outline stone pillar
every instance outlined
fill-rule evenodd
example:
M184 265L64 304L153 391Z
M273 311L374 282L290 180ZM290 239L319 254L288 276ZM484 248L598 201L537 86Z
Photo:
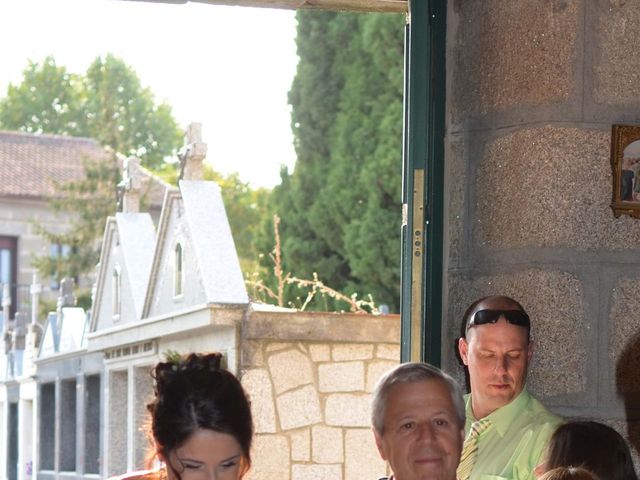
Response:
M640 99L639 67L640 0L525 0L517 3L498 0L456 0L449 2L447 42L447 134L445 139L447 212L445 284L446 317L443 332L443 366L462 380L464 376L455 356L454 339L460 335L462 315L468 305L479 296L502 293L519 299L531 316L536 349L528 383L531 391L557 412L566 416L599 418L620 428L622 433L638 424L640 404L626 405L618 397L619 392L640 393L637 373L615 375L622 368L625 372L640 371L637 358L623 357L640 335L640 303L636 293L640 287L640 221L625 217L615 219L609 206L611 200L610 135L612 123L637 122Z

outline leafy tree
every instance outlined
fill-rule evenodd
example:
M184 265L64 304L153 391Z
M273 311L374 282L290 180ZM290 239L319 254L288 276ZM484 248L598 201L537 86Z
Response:
M292 124L298 161L293 172L283 171L281 184L274 189L270 208L281 216L282 258L283 270L308 278L315 272L324 283L349 295L355 292L372 294L376 303L386 303L396 310L399 304L399 265L400 257L403 55L403 18L397 15L320 13L312 11L298 11L297 43L300 60L289 97L292 108ZM272 222L267 221L260 241L262 250L269 251L272 244ZM290 290L285 293L290 296L296 293Z
M85 178L77 181L57 185L58 196L51 200L52 210L62 216L72 211L70 228L62 232L51 231L36 223L36 229L49 244L65 246L69 249L69 254L56 256L44 255L32 257L32 263L44 276L59 280L65 277L78 279L86 273L93 271L99 259L99 240L103 234L106 218L115 213L117 201L116 187L121 175L114 157L100 161L93 159L85 159ZM88 308L90 304L89 291L80 291L78 297L79 305Z
M173 154L182 143L182 133L171 113L171 108L165 103L157 104L150 89L142 86L136 72L122 60L108 54L105 58L97 57L84 75L69 74L65 67L57 66L52 56L46 57L42 63L30 62L23 72L23 81L18 85L9 85L6 97L0 100L0 128L30 132L92 137L124 156L137 155L144 166L154 169L162 166L164 158Z
M0 100L0 128L31 132L93 137L114 152L138 156L144 166L157 169L164 165L164 158L174 153L182 141L182 134L167 104L157 104L150 89L142 86L134 70L120 59L109 55L96 58L84 76L68 73L65 67L57 66L52 56L39 63L29 62L20 85L9 85L6 97ZM53 257L47 255L34 258L33 262L43 275L59 278L66 276L77 278L92 271L99 257L99 241L103 232L106 217L114 213L116 208L116 186L120 178L115 156L97 161L86 159L84 179L58 185L58 196L51 202L53 211L71 213L72 224L68 231L62 233L39 227L40 234L51 244L65 245L70 248L70 255Z
M76 136L84 134L84 123L81 113L83 98L83 80L81 76L73 74L67 72L66 68L57 66L53 57L49 56L44 59L42 63L29 62L28 66L24 69L22 82L18 85L9 84L6 97L0 100L0 126L4 129L17 129L31 133L51 133Z

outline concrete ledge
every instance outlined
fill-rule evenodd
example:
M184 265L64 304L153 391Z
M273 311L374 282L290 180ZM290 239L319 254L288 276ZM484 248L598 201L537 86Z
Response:
M314 342L332 341L347 342L398 343L400 338L400 315L382 315L378 316L361 314L314 312L258 312L250 310L244 329L244 339L270 339L284 341L313 339Z

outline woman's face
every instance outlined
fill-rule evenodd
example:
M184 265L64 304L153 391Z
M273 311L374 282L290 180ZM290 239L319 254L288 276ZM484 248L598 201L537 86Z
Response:
M201 428L191 435L188 440L169 454L167 469L168 480L230 480L239 480L244 472L244 459L240 445L232 435Z

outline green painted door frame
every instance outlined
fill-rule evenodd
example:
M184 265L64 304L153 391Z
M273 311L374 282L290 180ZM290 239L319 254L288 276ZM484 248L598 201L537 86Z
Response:
M442 300L444 205L444 135L446 0L409 0L409 14L405 36L405 86L403 148L403 207L401 281L401 361L426 361L437 366L441 364Z

